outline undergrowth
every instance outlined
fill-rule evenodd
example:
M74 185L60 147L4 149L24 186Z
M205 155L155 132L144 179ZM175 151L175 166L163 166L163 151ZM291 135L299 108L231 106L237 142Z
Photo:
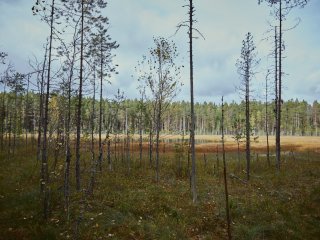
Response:
M50 183L50 219L43 221L42 206L39 189L40 162L36 161L35 149L21 147L15 151L15 156L4 151L0 152L0 239L109 239L226 239L225 205L221 155L218 161L216 154L208 153L206 163L202 154L197 156L197 183L199 198L197 203L193 205L190 191L189 172L187 166L187 156L183 157L179 170L175 152L161 152L160 183L155 183L155 171L149 164L146 151L142 163L138 159L138 151L131 155L131 168L129 172L125 160L114 160L112 172L108 170L107 163L104 161L103 172L98 172L93 196L88 196L85 190L89 182L91 153L82 153L82 191L77 192L72 184L70 220L67 221L63 198L64 159L61 154L54 171L51 164ZM250 181L246 184L238 179L245 179L244 165L244 157L241 155L241 168L239 169L236 153L227 153L228 177L232 235L234 239L319 239L320 233L320 169L319 154L308 152L282 156L281 172L277 172L273 165L269 166L264 155L252 157L252 172ZM74 184L74 169L72 169L71 179ZM50 163L54 156L50 156Z

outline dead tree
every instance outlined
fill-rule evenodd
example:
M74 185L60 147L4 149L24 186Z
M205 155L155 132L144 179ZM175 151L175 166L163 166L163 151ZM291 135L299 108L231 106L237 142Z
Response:
M278 71L277 76L278 80L277 87L278 91L276 95L276 166L278 170L280 170L281 158L281 145L280 141L281 129L281 115L282 93L282 80L283 72L282 68L283 58L282 54L284 49L283 38L283 22L292 9L298 7L302 8L307 4L309 0L258 0L258 3L266 2L270 7L274 7L273 14L278 22L279 31L278 36L279 36L278 41L278 45L276 51L278 50L279 56L274 58L278 59L278 64L277 69Z
M44 217L46 221L49 213L49 182L48 159L47 139L48 123L49 98L50 90L51 70L52 50L53 32L54 26L53 26L55 14L55 0L52 0L51 4L50 25L49 47L48 50L48 68L47 72L46 93L44 102L43 123L43 136L41 154L42 163L41 166L41 182L40 180L41 185L40 190L43 195L44 211ZM39 11L35 5L32 9L34 14ZM37 0L36 5L39 5L39 1Z
M182 7L188 7L188 13L189 19L178 24L176 32L178 32L180 28L184 27L188 29L189 45L189 58L190 80L190 111L191 116L190 123L190 147L192 167L191 172L191 187L193 202L196 203L197 201L196 178L196 170L195 147L195 123L194 102L193 71L194 71L193 60L193 39L195 38L192 31L196 31L202 38L204 38L202 34L193 26L196 21L194 18L195 10L193 3L193 0L189 0L189 4Z
M227 227L228 239L231 240L231 233L230 222L229 203L228 195L227 176L227 171L225 155L224 136L224 107L223 96L222 99L222 103L221 107L222 113L221 124L222 142L222 147L223 161L223 165L224 183L225 191L226 209Z
M269 94L268 87L268 77L270 72L268 71L267 75L265 79L265 129L267 145L267 161L269 168L271 164L270 161L270 155L269 138L269 132L268 123L269 125L268 117L269 113L268 108L268 92Z
M81 121L82 101L82 96L83 78L83 74L84 68L83 70L84 56L83 52L84 50L84 7L84 0L82 0L81 3L81 25L80 29L81 33L80 52L80 75L79 80L78 101L77 107L76 126L76 158L75 167L76 187L77 191L80 191L80 152L81 132Z

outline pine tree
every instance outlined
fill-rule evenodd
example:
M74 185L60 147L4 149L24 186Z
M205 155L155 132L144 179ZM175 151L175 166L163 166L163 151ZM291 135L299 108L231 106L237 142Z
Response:
M254 70L259 62L256 58L257 54L255 50L256 48L253 42L253 38L250 32L248 32L245 37L245 40L243 40L240 58L237 60L237 64L238 72L241 78L241 84L239 88L240 92L245 99L245 118L246 124L245 128L246 142L246 162L247 181L250 177L250 137L251 133L250 114L250 95L251 91L250 87L252 78L255 73Z

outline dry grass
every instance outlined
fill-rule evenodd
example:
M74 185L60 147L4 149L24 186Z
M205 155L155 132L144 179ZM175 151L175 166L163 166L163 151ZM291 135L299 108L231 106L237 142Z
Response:
M22 147L16 151L15 157L4 152L0 152L0 240L13 239L75 239L77 234L78 239L209 239L227 239L225 217L224 187L223 183L221 154L219 154L219 164L215 152L220 140L220 136L196 136L201 139L210 140L209 144L197 144L197 183L199 198L198 204L192 204L189 181L189 173L186 153L182 156L182 166L181 173L178 172L177 159L178 155L173 144L166 143L161 145L160 164L160 184L155 182L155 169L149 166L147 155L147 144L144 145L144 158L141 164L138 159L138 144L134 143L132 147L135 151L131 154L131 171L128 175L126 159L114 160L114 170L109 172L105 161L103 167L104 171L98 174L94 197L88 197L83 193L77 193L74 189L74 165L72 170L71 220L67 223L63 203L63 183L64 163L63 152L58 160L57 169L51 175L51 199L50 203L51 215L47 223L42 220L42 206L39 193L39 175L40 163L35 160L35 149ZM282 154L281 172L276 172L274 166L268 167L265 157L262 153L258 158L253 158L251 168L252 172L250 182L246 184L235 178L229 178L230 208L232 223L232 232L234 239L282 239L299 239L318 240L320 233L320 189L319 138L309 137L283 137L283 148L294 152L294 156L289 154ZM228 171L241 179L245 178L244 168L246 164L242 153L241 158L241 165L238 169L235 141L228 135L227 140L227 156ZM90 173L90 152L84 148L82 154L82 182L85 189ZM258 142L253 144L255 151L264 151L265 138L260 137ZM208 152L206 164L203 160L203 152ZM50 168L54 158L50 155ZM173 139L177 136L165 136Z
M312 151L320 153L320 137L304 136L281 136L281 151L299 152L308 151ZM197 140L204 141L204 143L197 143L196 148L197 152L202 153L215 153L217 149L221 147L221 136L215 135L196 135L195 138ZM252 150L256 152L265 153L266 149L267 141L266 136L259 136L257 140L252 139L251 146ZM237 152L237 143L230 134L225 137L225 146L226 152ZM161 141L173 141L181 139L181 136L177 135L163 135L160 137ZM160 142L160 149L168 151L175 151L174 144ZM270 135L269 140L269 145L272 152L275 148L275 137ZM143 145L143 149L146 150L148 149L148 142L147 144L148 135L143 136L144 141ZM133 151L138 151L139 147L138 142L134 142L131 147ZM243 140L240 144L240 150L241 152L245 151L245 143ZM138 140L139 136L134 134L133 139ZM120 138L124 138L124 135L119 135ZM185 136L185 139L188 139L188 136Z

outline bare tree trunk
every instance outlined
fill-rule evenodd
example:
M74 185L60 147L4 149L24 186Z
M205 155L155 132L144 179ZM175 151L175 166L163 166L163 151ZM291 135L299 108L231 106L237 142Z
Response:
M140 113L139 126L139 157L140 167L142 163L142 156L143 148L142 150L143 144L142 129L142 112Z
M270 156L269 139L269 134L268 130L269 132L268 125L268 79L266 76L266 90L265 95L266 93L265 104L265 128L267 144L267 161L269 168L271 164L270 161Z
M191 159L192 163L191 176L191 192L192 190L193 203L197 203L197 198L196 179L196 170L195 149L195 121L194 106L194 102L193 81L193 44L192 46L193 38L193 18L194 10L193 1L189 0L189 45L190 73L190 90L191 118L190 134L191 144Z
M50 84L51 62L52 47L53 33L53 23L54 13L55 7L54 9L55 0L52 0L51 13L50 34L49 47L48 68L47 81L47 85L45 99L44 111L43 130L43 138L42 151L41 180L41 193L43 194L44 212L44 219L46 220L48 219L49 209L49 185L48 187L49 182L48 159L47 139L48 123L48 110L49 104Z
M75 167L76 177L76 191L80 191L80 162L80 151L81 131L81 116L82 100L82 96L83 76L83 62L84 36L84 0L82 0L81 3L81 36L80 57L80 69L79 90L78 97L77 116L77 120L76 141L76 163Z
M64 185L64 196L65 206L67 217L67 221L69 221L70 217L70 211L69 207L70 199L70 166L71 158L70 139L70 131L71 111L71 77L70 77L68 85L68 104L67 108L68 108L67 112L66 131L66 151L65 166Z
M29 95L29 87L30 79L30 75L28 75L27 78L27 89L25 105L25 125L24 123L25 131L25 143L26 149L27 151L28 141L28 113L27 109L28 111Z
M129 136L128 123L128 118L127 107L126 109L126 117L125 121L126 127L126 147L125 145L126 150L126 154L127 166L128 173L129 175L131 170L130 161L130 140Z
M6 82L4 82L4 89L2 97L2 101L1 116L1 151L5 150L4 149L4 134L6 130L5 126L6 114L7 116L6 111L5 101L6 95Z
M224 140L224 111L223 96L222 99L222 122L221 126L222 138L222 145L223 161L223 165L224 181L225 191L226 209L227 227L228 239L231 240L231 230L230 223L229 204L228 195L227 176L227 171L225 155Z
M279 3L279 25L280 23L279 30L279 72L278 91L277 108L277 112L276 110L277 117L276 122L277 120L276 128L277 126L276 133L276 162L277 170L280 171L281 157L281 146L280 142L281 122L281 94L282 82L281 84L282 76L282 1L280 0Z
M152 126L150 126L149 141L149 161L150 167L152 167L152 163L153 149L153 137L152 130Z
M40 86L39 105L39 116L38 129L37 148L37 161L39 161L41 157L41 129L43 125L43 101L44 95L43 97L44 87L44 81L45 75L44 77L45 71L46 63L48 48L48 43L46 46L44 58L42 69Z
M95 79L95 66L93 70L94 71L93 88L92 110L91 115L91 172L90 181L89 185L88 194L93 195L94 186L95 182L96 169L96 165L95 152L94 148L95 146L94 132L95 108Z
M219 176L220 165L219 156L219 148L217 143L216 148L216 157L217 171L217 175Z
M13 156L15 154L16 144L17 127L17 90L15 90L14 101L14 116L13 120L14 118L13 133L13 141L12 152ZM17 88L16 86L15 88Z
M113 169L111 157L111 139L109 135L109 134L108 132L107 139L107 159L109 167L109 171L112 171Z
M275 116L275 127L276 145L275 143L276 149L276 153L277 151L277 142L278 120L277 122L278 114L278 50L279 46L278 42L278 35L277 26L275 26L275 51L274 56L275 54L275 112L274 110ZM276 159L276 167L277 165L277 157Z
M237 141L237 151L238 165L238 170L241 171L240 156L240 143L238 139Z
M8 153L11 154L11 142L12 126L12 114L10 110L9 117L9 126L8 141L9 139L8 146ZM8 106L7 110L9 108Z
M247 180L249 180L250 176L250 137L250 108L249 103L250 105L249 94L250 94L249 87L249 76L247 73L246 80L246 94L245 98L246 110L246 168Z
M76 51L76 45L75 40L74 38L72 60L70 68L70 72L67 85L67 105L66 124L65 128L66 130L66 134L65 147L66 151L65 160L65 165L64 186L64 201L67 218L68 223L70 219L70 169L71 155L70 136L71 128L70 130L71 118L71 96L72 88L71 90L74 70L74 66Z
M98 141L99 149L99 159L98 157L99 170L102 171L102 161L103 157L102 140L101 136L102 132L102 124L103 110L102 106L103 100L102 91L103 93L103 52L102 45L101 43L100 54L101 52L100 61L100 94L99 113L99 143Z
M205 170L207 167L207 157L205 152L203 155L204 163Z
M156 121L156 181L158 184L159 180L159 142L160 132L161 110L161 104L159 103ZM159 101L160 103L160 100Z

